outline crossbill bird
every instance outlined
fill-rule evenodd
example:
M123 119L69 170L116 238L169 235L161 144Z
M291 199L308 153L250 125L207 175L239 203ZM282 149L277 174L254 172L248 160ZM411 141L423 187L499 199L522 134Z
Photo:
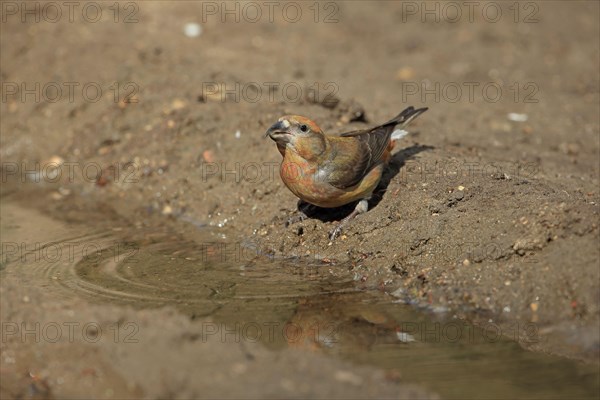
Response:
M329 236L332 241L347 223L358 215L368 211L368 202L379 182L386 166L390 159L395 140L393 134L397 125L401 130L427 109L408 107L394 118L383 124L368 129L352 131L336 136L325 135L316 123L306 117L295 115L287 115L282 117L268 129L265 135L274 140L283 158L280 168L280 177L289 190L304 202L320 207L329 208L339 207L357 201L356 208L331 231Z

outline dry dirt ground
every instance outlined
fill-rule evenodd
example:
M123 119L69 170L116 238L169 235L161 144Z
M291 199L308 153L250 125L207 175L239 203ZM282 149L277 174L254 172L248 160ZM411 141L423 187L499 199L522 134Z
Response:
M120 2L118 15L104 2L102 17L95 24L77 8L70 23L66 7L56 23L42 2L37 17L4 8L1 35L1 143L3 202L12 201L67 223L102 224L102 218L87 217L90 208L138 227L172 226L193 232L208 226L230 242L250 242L274 256L317 259L331 267L351 265L359 283L378 288L419 307L483 324L492 320L504 328L533 323L540 340L522 342L534 350L597 362L599 348L599 269L600 33L598 1L495 2L479 4L470 19L469 7L461 6L461 15L437 2L344 2L324 4L301 3L298 23L293 10L277 3L270 22L267 5L257 2L263 13L257 18L246 2L230 3L234 14L222 15L222 3ZM281 158L273 142L263 137L265 130L284 113L307 115L331 135L391 119L407 105L430 107L410 128L411 134L402 141L369 212L359 217L331 244L326 234L348 210L320 210L306 220L286 227L285 220L296 211L296 199L281 182L276 168ZM3 314L19 291L3 281ZM198 22L203 32L195 38L184 35L184 24ZM150 358L158 349L128 355L131 365ZM171 393L146 387L126 387L159 396ZM168 314L168 324L186 326L185 318ZM224 357L243 357L224 345ZM59 303L50 306L47 318L61 311ZM326 388L316 389L317 396L328 396ZM279 386L272 396L286 395ZM429 6L437 12L421 14ZM93 315L95 308L79 310Z

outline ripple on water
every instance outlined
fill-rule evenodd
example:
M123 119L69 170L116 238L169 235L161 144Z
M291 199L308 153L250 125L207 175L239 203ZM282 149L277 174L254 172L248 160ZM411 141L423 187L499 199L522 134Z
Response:
M45 244L45 247L65 247L67 243L95 243L65 262L35 262L35 274L43 276L67 290L71 296L76 293L96 301L124 303L142 307L164 305L203 305L209 308L200 314L210 314L209 310L232 302L245 303L252 301L255 306L265 303L295 304L298 298L355 291L352 274L341 267L336 267L336 274L332 274L318 260L311 264L278 260L258 254L251 249L245 253L237 247L232 250L224 250L228 246L223 243L198 244L166 239L149 243L119 241L107 232Z

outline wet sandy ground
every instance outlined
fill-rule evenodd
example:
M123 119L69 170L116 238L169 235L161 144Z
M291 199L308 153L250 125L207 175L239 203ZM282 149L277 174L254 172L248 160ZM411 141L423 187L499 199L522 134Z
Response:
M320 12L316 23L308 4L302 3L303 19L293 24L287 15L253 22L222 20L198 3L139 2L126 9L123 2L117 22L106 4L100 21L91 24L82 17L49 24L40 8L40 22L10 15L2 23L2 86L0 154L2 158L2 322L66 321L64 313L74 321L110 323L136 321L151 338L145 346L101 341L92 353L88 342L34 345L26 340L4 340L12 325L3 325L2 357L3 397L30 396L155 397L236 396L306 397L435 396L452 397L456 394L430 383L415 387L419 376L396 372L378 363L358 366L348 357L328 357L326 351L285 350L273 353L264 343L251 348L261 366L251 368L244 349L214 341L214 346L196 346L198 325L207 317L173 305L174 292L185 299L227 299L233 289L215 283L202 287L185 257L235 268L247 265L272 265L272 271L260 271L261 286L249 281L233 290L312 293L322 282L361 293L351 301L345 293L326 322L354 307L367 290L406 304L430 317L494 327L529 350L566 357L558 369L562 389L577 381L585 394L598 392L597 362L600 345L598 268L599 46L598 4L594 2L521 2L518 11L502 2L502 17L476 14L472 23L466 13L454 24L448 9L439 22L420 15L424 3L394 3L341 2ZM431 108L416 123L396 154L372 210L358 218L337 241L328 244L327 231L349 210L323 211L287 228L284 221L295 211L296 200L277 177L278 151L262 134L281 114L306 114L332 134L387 120L409 104ZM120 255L166 243L182 243L171 274L164 276L151 256L154 276L126 275L128 282L107 281L91 264L78 264L95 285L117 291L111 296L99 296L98 286L54 288L52 274L22 274L30 263L14 263L15 243L25 243L28 248L73 238L92 247L116 239L126 247L110 250ZM244 317L246 322L277 315L276 321L302 320L302 303L295 299ZM367 321L393 337L401 321L413 321L416 317L352 316ZM170 309L129 308L159 294L142 286L162 287ZM184 25L198 21L203 34L186 38ZM197 363L196 359L223 361L221 378L214 378L211 362ZM261 373L260 385L243 384L248 370ZM72 260L62 254L47 270L66 268ZM252 307L223 310L223 321ZM79 88L101 86L99 99ZM63 97L52 101L54 82L62 88ZM305 296L305 309L324 310L332 307L311 307L311 296ZM66 95L69 81L75 84L72 100ZM133 302L121 301L124 292L134 296ZM138 22L122 21L132 11ZM323 20L333 11L338 22ZM151 363L164 359L161 369Z

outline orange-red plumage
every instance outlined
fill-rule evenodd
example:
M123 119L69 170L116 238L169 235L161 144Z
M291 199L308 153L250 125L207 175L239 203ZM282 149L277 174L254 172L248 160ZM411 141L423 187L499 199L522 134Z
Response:
M282 117L267 131L267 135L276 142L283 159L280 169L280 175L284 183L297 197L306 202L317 206L331 208L359 201L354 212L343 221L331 235L335 237L345 223L359 213L367 211L368 207L367 201L380 181L385 165L389 162L394 144L392 133L397 125L403 128L427 108L416 109L409 107L392 120L370 129L348 132L338 136L326 136L314 121L302 116L292 115Z

